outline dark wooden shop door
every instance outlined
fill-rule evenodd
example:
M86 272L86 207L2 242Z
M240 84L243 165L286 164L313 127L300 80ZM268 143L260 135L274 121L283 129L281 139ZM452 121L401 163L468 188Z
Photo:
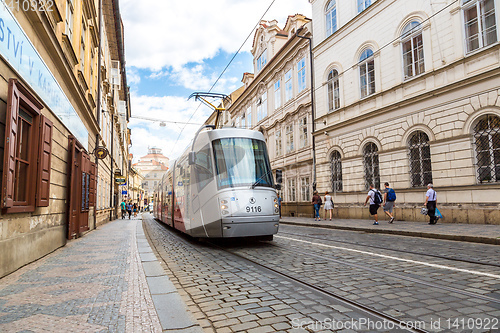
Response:
M83 232L89 230L89 210L90 206L94 206L95 196L95 164L91 162L89 156L79 142L74 137L70 136L69 141L68 186L68 230L67 239L77 238Z

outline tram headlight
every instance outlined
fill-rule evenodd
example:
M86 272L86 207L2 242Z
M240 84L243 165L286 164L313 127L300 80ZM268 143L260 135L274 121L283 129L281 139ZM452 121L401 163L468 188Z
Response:
M222 215L229 215L230 213L229 205L229 201L227 199L223 199L221 200L220 201L220 210Z

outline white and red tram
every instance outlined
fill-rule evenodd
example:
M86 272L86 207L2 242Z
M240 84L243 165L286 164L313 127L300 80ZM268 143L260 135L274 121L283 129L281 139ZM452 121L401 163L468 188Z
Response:
M226 238L259 236L265 239L272 239L272 235L278 233L279 223L279 206L263 133L245 129L229 128L215 129L211 126L204 126L196 135L192 143L174 163L159 184L154 196L154 214L155 218L191 236L201 238Z

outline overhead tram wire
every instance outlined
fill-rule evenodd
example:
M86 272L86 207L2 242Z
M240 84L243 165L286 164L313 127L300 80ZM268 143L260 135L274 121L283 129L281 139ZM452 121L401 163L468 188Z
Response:
M172 121L160 119L146 117L136 116L131 116L130 118L145 120L154 122L165 123L174 124L191 125L195 125L199 126L204 124L198 123L184 122Z
M270 4L261 17L252 29L244 41L236 52L230 60L224 69L213 84L208 92L211 92L218 82L229 67L235 58L239 53L245 44L252 35L264 17L268 12L276 0L272 0ZM182 128L182 129L174 145L170 154L172 154L174 148L177 144L184 130L186 125ZM190 122L202 104L201 102L192 114L189 119L188 122Z

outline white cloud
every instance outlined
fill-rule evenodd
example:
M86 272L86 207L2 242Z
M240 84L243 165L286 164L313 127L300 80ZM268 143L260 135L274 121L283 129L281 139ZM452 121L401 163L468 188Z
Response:
M157 71L170 66L177 70L189 62L201 63L203 59L209 59L214 57L220 49L232 54L236 51L272 1L268 0L241 1L229 0L195 0L189 1L167 0L121 0L120 5L125 28L126 51L127 65L142 68L146 68ZM299 12L310 17L311 5L307 0L276 0L265 19L278 19L279 23L283 27L288 16Z
M146 154L149 147L157 147L162 148L164 155L172 159L177 158L187 146L197 130L210 114L211 110L197 102L193 100L186 100L185 98L170 96L163 96L159 97L138 95L132 92L131 100L132 116L129 125L132 131L132 147L131 151L134 155L134 161ZM185 125L186 121L192 124ZM146 120L148 119L153 119L157 121ZM164 121L161 126L161 121Z
M131 68L127 68L126 72L127 76L127 81L129 85L136 85L140 83L141 79L140 75L139 74L136 69Z
M261 17L270 4L272 0L193 0L189 1L169 0L120 0L120 9L125 29L125 42L128 82L133 85L141 84L140 73L144 70L152 71L148 78L170 81L169 85L182 86L192 91L209 90L219 74L211 70L213 58L222 51L231 54L235 53ZM212 111L201 103L174 96L146 96L137 94L138 89L132 89L131 103L133 116L165 120L165 126L160 126L160 121L152 122L144 119L132 118L128 126L132 129L132 151L135 160L147 153L148 147L161 147L164 154L172 159L177 158L187 146L199 126L178 124L172 122L184 122L203 123ZM276 0L264 19L269 20L277 19L283 28L288 16L298 13L311 17L311 6L308 0ZM240 85L241 76L236 77L221 77L215 90L228 92L236 90ZM253 37L253 31L243 50L249 51Z

